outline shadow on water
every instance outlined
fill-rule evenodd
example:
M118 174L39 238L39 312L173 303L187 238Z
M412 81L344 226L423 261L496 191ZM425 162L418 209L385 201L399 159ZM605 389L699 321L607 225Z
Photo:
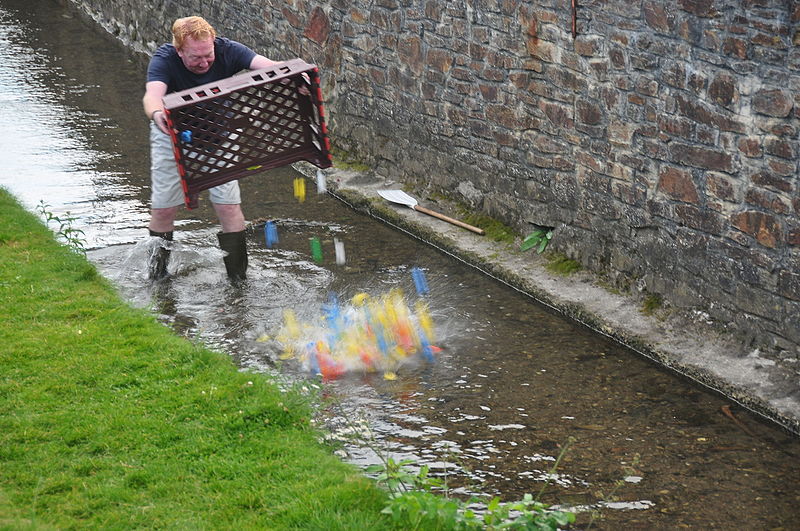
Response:
M139 109L143 79L142 64L63 8L48 0L0 0L0 119L16 126L15 134L0 137L0 154L5 169L0 181L32 208L43 199L57 215L70 211L86 234L91 259L134 305L151 308L178 333L228 352L243 369L272 372L312 381L292 360L280 362L281 349L274 339L287 308L307 320L319 319L322 305L332 291L344 301L363 291L377 296L399 287L413 300L412 266L425 269L431 291L427 298L437 328L438 360L403 367L395 381L384 380L379 373L351 374L323 386L331 404L325 412L335 436L365 429L384 453L411 458L446 476L456 492L484 492L510 499L539 491L545 480L551 481L543 500L574 506L603 506L603 517L595 528L740 528L796 528L800 493L800 443L783 432L758 420L720 397L697 388L608 340L545 310L518 293L388 227L354 212L329 196L310 195L301 203L292 195L293 170L283 169L242 180L245 214L251 219L274 220L279 228L280 244L267 249L260 224L254 224L249 239L251 265L245 286L233 287L226 280L212 212L205 201L198 210L183 213L173 248L170 279L153 285L146 280L145 262L152 245L146 238L149 163L145 120ZM371 448L346 441L347 459L362 465L376 460ZM308 248L312 236L323 240L323 262L315 263ZM575 441L554 476L548 474L559 451L571 438ZM332 238L344 242L347 264L335 264ZM727 406L740 423L724 414Z

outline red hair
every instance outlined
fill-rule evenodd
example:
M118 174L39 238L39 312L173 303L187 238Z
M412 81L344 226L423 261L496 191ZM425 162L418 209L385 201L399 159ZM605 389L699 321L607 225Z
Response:
M213 27L204 19L198 16L189 16L191 17L180 18L175 21L172 27L173 40L172 42L176 49L181 50L187 38L195 40L201 41L216 37L216 33Z

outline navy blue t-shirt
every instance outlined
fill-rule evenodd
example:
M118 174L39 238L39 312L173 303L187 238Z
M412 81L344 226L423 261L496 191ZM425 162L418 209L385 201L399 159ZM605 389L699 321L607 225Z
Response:
M186 69L174 46L170 44L163 44L154 53L149 64L147 74L147 81L161 81L167 84L167 93L180 91L227 78L249 67L256 53L246 46L226 38L216 37L214 43L215 59L209 71L204 74L195 74Z

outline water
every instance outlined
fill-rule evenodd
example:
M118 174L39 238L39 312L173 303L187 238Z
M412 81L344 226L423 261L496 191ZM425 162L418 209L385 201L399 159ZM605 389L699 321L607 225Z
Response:
M73 215L76 227L85 231L89 257L134 305L150 308L177 332L229 353L242 368L305 379L292 361L280 362L281 347L274 340L286 308L294 309L302 320L315 320L330 291L346 300L361 291L379 295L399 286L413 303L416 293L411 268L424 270L430 292L426 297L437 325L438 345L443 348L435 364L420 363L400 369L397 380L387 381L379 374L352 374L323 387L331 401L325 413L336 437L345 438L346 458L359 465L375 462L374 450L344 437L354 431L391 456L412 458L445 477L456 492L497 494L508 500L539 491L549 478L544 501L572 506L603 508L595 528L798 528L800 449L798 441L720 398L686 382L614 343L543 309L518 293L388 227L352 211L329 196L314 194L311 186L302 204L292 194L296 173L288 168L243 180L243 208L249 220L259 220L249 238L251 268L246 286L240 290L228 284L217 243L214 215L203 197L200 209L181 213L169 281L154 286L146 280L149 163L146 120L140 111L144 66L121 48L49 0L0 0L0 115L7 133L0 136L1 184L11 189L32 210L43 200L57 216ZM275 221L280 242L267 248L262 222ZM321 239L323 262L313 260L309 239ZM550 473L557 454L574 438L555 474ZM346 264L337 264L334 242L346 250ZM724 413L727 406L742 426Z

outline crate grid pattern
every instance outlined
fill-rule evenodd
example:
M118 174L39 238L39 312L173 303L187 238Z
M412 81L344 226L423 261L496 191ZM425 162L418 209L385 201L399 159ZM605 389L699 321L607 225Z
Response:
M176 158L187 204L191 208L197 206L197 195L203 190L255 173L303 160L322 168L331 167L330 147L325 122L318 70L314 66L296 59L265 69L255 70L214 83L167 95L164 100Z

